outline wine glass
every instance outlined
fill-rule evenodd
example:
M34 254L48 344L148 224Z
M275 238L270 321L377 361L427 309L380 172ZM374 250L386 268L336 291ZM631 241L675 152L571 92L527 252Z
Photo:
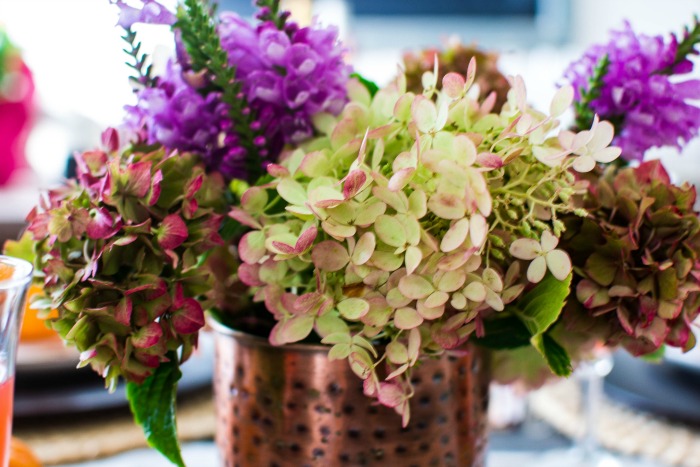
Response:
M581 361L575 371L573 377L579 388L579 411L581 418L581 429L573 438L573 444L570 448L550 450L538 458L538 467L552 467L556 466L579 467L623 467L623 462L616 456L601 446L598 430L600 418L600 411L603 399L603 386L604 378L612 371L613 365L611 350L599 344L593 348L588 359Z
M610 349L602 346L594 348L592 359L583 361L575 371L574 376L579 384L580 391L581 411L583 418L583 429L581 434L574 438L574 445L571 450L570 457L574 463L569 465L612 467L622 466L621 462L611 453L602 447L600 443L598 430L600 418L600 411L603 399L603 388L604 378L613 370L613 359Z
M32 277L32 265L26 261L0 255L0 467L7 467L9 462L12 422L12 416L15 364L15 357L22 318L26 293Z

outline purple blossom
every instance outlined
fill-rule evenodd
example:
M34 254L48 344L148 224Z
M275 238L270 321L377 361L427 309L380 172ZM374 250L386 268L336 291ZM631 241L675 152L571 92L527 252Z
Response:
M134 24L139 23L158 24L171 25L175 23L177 17L172 12L155 0L141 0L143 5L139 8L128 5L122 0L117 0L112 3L117 5L120 9L118 25L125 29L130 29Z
M682 144L698 134L700 123L700 109L687 100L700 98L700 80L690 80L680 81L674 77L692 71L692 64L688 59L674 65L678 43L674 35L668 42L661 36L649 36L635 33L626 21L622 30L612 32L610 41L606 44L593 46L577 61L571 64L565 73L565 78L576 88L576 100L580 99L580 89L588 89L588 82L596 65L606 53L610 62L599 97L591 102L591 108L602 118L615 122L618 131L614 143L622 148L622 156L629 160L642 160L647 149L652 147L673 146L680 149ZM664 69L670 69L673 75L661 74Z
M347 99L345 88L351 69L343 60L345 49L338 44L336 28L300 27L293 23L288 23L284 31L279 31L272 22L265 22L255 27L233 13L222 13L219 29L223 48L228 52L230 64L237 66L237 77L241 80L244 90L253 110L259 113L265 111L268 122L266 135L270 141L280 140L284 143L297 143L312 135L311 116L320 112L340 113Z
M163 76L158 77L156 86L140 90L137 105L127 107L128 116L127 125L140 130L141 138L150 144L159 143L170 149L186 152L193 152L202 156L209 169L220 171L226 178L244 178L246 173L245 168L245 151L238 147L238 139L228 118L228 107L221 101L219 93L210 93L204 96L184 78L184 74L179 64L170 61Z
M257 148L262 164L276 160L284 145L301 142L313 135L312 117L319 112L340 113L347 100L346 84L352 69L343 60L345 49L338 44L335 28L301 28L289 21L282 32L270 21L253 25L232 12L223 12L220 17L218 30L222 46L228 55L229 61L236 69L236 77L242 85L242 93L255 117L251 127L262 136L251 142ZM245 178L247 150L242 147L236 129L228 116L228 107L221 102L219 93L209 93L203 97L197 90L194 81L188 77L187 55L178 52L178 63L170 63L164 76L158 77L156 87L140 91L138 103L128 109L130 126L140 129L149 143L158 142L169 148L201 154L210 169L220 171L226 178Z

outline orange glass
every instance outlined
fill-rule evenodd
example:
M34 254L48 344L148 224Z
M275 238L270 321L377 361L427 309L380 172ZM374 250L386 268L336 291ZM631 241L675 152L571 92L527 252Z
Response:
M32 273L32 265L23 260L0 255L0 467L9 467L9 462L12 422L12 413L16 351L22 320L27 290L31 281Z

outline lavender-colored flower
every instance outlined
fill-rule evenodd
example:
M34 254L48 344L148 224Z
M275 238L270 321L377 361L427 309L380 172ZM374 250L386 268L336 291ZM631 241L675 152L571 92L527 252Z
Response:
M337 31L332 28L301 28L289 21L281 31L270 20L254 26L232 12L221 13L218 31L223 49L227 52L230 64L236 67L236 79L241 83L242 93L255 117L251 128L260 136L250 143L259 148L260 164L275 160L285 144L303 141L313 135L312 116L320 112L340 113L346 101L346 84L352 69L342 61L345 49L337 45ZM178 62L170 63L164 76L157 77L155 87L140 91L137 105L128 108L128 122L132 128L140 128L149 144L157 142L169 148L199 153L210 169L220 171L226 178L245 178L248 151L241 146L236 128L229 117L227 104L222 103L220 93L212 92L202 95L191 79L183 79L191 74L186 56L178 54Z
M147 143L159 143L170 149L175 149L182 152L193 152L201 155L209 169L220 171L226 178L244 178L246 173L245 168L245 152L238 145L238 138L234 132L228 116L228 107L221 101L219 93L201 94L185 79L180 65L170 60L163 76L159 77L155 86L141 90L138 95L137 105L127 107L128 117L127 124L133 128L140 129L141 136Z
M161 24L170 25L174 24L176 20L175 14L155 0L142 0L143 6L139 8L128 5L122 0L117 0L113 2L120 8L120 13L118 23L119 26L125 29L130 29L135 23Z
M700 123L700 109L687 100L700 98L700 80L679 81L671 76L692 72L692 63L686 59L677 63L678 40L673 35L668 42L661 36L649 36L635 33L627 21L622 30L612 32L610 42L592 47L577 61L571 64L565 73L565 78L574 85L577 100L581 99L581 89L587 89L595 67L607 53L609 64L599 96L591 102L590 107L600 118L616 122L617 134L614 144L622 148L622 156L627 159L642 160L646 150L652 147L673 146L680 149L682 144L698 134Z
M259 114L265 112L268 120L265 133L269 140L280 140L285 143L295 143L312 136L311 116L320 112L339 113L346 101L346 84L351 68L343 62L344 48L338 46L336 28L300 27L289 21L282 32L271 22L266 22L254 27L234 13L222 13L219 29L223 48L227 51L230 63L237 67L237 77L242 81L243 89L253 110Z

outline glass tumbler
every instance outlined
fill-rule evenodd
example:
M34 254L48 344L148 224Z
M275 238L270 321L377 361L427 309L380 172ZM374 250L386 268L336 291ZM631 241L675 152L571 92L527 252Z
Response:
M26 261L10 257L0 255L0 467L7 467L9 462L12 421L12 413L15 367L15 358L27 290L32 278L32 265Z

